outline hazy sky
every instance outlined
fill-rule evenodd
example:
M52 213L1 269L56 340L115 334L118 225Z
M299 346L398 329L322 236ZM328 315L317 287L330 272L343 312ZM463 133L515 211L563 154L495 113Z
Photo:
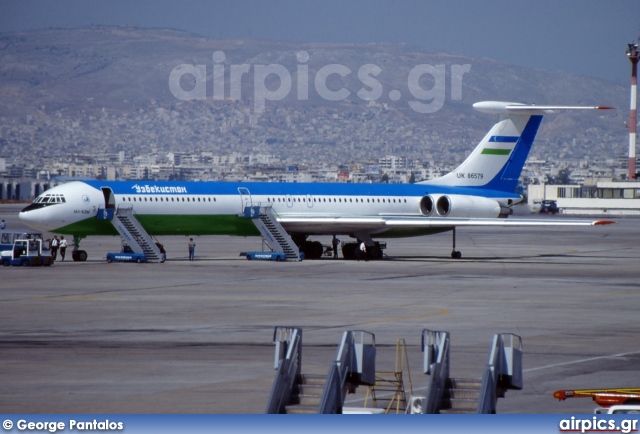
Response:
M146 27L165 27L183 29L209 37L221 39L261 39L300 42L379 42L402 43L440 51L492 58L513 64L549 70L563 70L624 84L630 83L630 63L626 57L627 43L636 42L640 31L640 0L421 0L272 0L235 0L221 1L187 0L176 1L162 0L61 0L53 1L31 0L0 0L0 32L52 27L74 27L95 24L134 25Z

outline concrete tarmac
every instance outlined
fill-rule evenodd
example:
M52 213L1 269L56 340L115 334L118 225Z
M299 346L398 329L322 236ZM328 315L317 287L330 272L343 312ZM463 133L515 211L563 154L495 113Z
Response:
M557 402L551 395L556 389L640 387L640 270L640 218L618 218L617 224L597 227L547 228L459 228L456 247L464 254L462 260L450 260L451 233L388 241L387 260L363 262L329 259L282 263L244 260L239 252L260 249L260 239L218 236L196 237L196 262L187 261L187 237L161 237L169 256L164 264L106 263L105 253L119 250L118 237L89 237L80 246L90 254L87 262L58 261L51 267L0 267L0 407L4 413L264 413L274 375L273 328L278 325L303 327L303 373L326 373L344 330L365 330L375 334L378 371L393 371L397 339L405 339L408 352L411 386L415 394L424 394L427 378L422 372L421 333L424 328L451 332L451 374L455 377L481 377L494 333L511 332L523 337L524 390L510 391L498 403L498 413L591 413L596 405L587 398ZM0 205L0 215L12 229L20 226L16 213L24 205ZM365 389L361 387L355 395L349 395L347 405L362 406ZM409 394L409 376L405 370L404 379Z

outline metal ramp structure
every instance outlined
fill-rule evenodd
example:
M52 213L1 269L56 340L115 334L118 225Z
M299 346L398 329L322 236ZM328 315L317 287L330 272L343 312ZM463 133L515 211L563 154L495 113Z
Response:
M135 216L132 206L128 205L119 205L117 209L109 208L99 210L98 215L100 219L110 220L114 227L120 235L123 242L127 244L134 253L143 253L146 257L148 262L164 262L166 256L161 251L152 238L145 230Z
M244 216L251 219L262 236L263 242L267 243L271 251L280 251L284 252L287 260L292 260L297 261L301 260L300 252L298 247L286 231L278 221L271 206L246 206L244 209Z
M276 327L274 331L275 355L275 367L277 371L266 410L266 414L341 414L347 393L354 393L358 385L372 385L375 381L375 336L365 331L345 331L342 338L335 358L326 375L311 375L302 373L302 329L289 327ZM368 337L368 343L364 342Z
M508 333L494 335L488 359L482 379L451 378L449 371L450 365L449 360L450 338L449 332L425 330L422 335L422 350L424 354L424 372L429 375L426 397L415 397L422 400L422 413L428 414L463 413L496 414L497 399L505 396L506 391L511 389L520 390L523 386L522 363L522 341L520 336ZM417 407L412 405L412 410Z

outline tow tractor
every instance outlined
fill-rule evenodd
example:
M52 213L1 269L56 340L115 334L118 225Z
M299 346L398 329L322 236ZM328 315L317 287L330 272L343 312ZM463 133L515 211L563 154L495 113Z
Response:
M38 239L22 239L14 241L12 249L3 251L0 254L0 262L5 266L13 265L14 266L48 266L52 265L54 261L52 256L48 255L42 255L42 240Z
M609 389L589 389L567 390L558 390L553 393L553 396L561 401L567 398L571 398L590 397L597 404L602 407L607 408L613 405L632 404L636 405L640 403L640 388L613 388Z

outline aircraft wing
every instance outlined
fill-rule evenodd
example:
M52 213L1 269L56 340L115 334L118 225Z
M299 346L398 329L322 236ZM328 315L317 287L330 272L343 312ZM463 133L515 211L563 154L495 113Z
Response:
M447 227L470 226L495 226L500 227L517 226L590 226L612 224L616 222L608 220L544 219L503 219L497 218L493 219L479 218L431 218L417 217L415 218L392 218L386 221L386 225L393 226L424 227Z
M364 231L381 234L387 231L397 229L443 229L466 226L522 227L533 226L590 226L612 224L611 220L566 219L562 218L536 219L466 218L454 218L440 217L434 218L419 216L412 217L400 216L386 216L357 216L352 217L342 216L327 217L313 216L281 216L277 219L287 230L304 231L310 233L326 233Z

